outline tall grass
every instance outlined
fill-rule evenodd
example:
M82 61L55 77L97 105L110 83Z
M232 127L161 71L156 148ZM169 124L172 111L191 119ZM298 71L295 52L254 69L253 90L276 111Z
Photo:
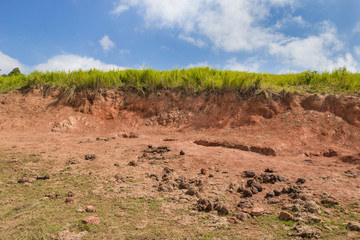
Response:
M206 67L185 69L176 69L169 71L159 71L149 68L141 70L129 69L125 70L101 71L95 69L87 71L59 72L41 72L35 71L28 75L22 75L0 76L0 92L7 92L22 88L38 88L44 86L75 88L79 90L84 89L103 89L116 88L125 89L128 87L133 87L145 92L155 92L167 89L179 89L187 91L199 92L204 91L214 92L221 91L254 92L266 89L277 91L296 91L301 93L308 92L341 93L356 93L360 92L360 74L347 72L346 68L342 68L329 72L306 71L301 73L279 74L257 73L230 71L222 71Z

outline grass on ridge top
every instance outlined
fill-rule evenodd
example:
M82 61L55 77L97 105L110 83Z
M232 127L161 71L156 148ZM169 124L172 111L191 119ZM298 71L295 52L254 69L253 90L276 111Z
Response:
M313 92L336 93L356 93L360 92L360 73L352 73L347 71L345 67L337 69L331 72L327 72L307 71L299 73L279 74L257 73L218 70L207 67L199 67L201 68L181 69L159 71L149 68L141 70L130 69L122 70L102 71L94 69L87 71L82 70L70 72L41 72L35 71L28 75L18 74L0 76L0 93L4 93L24 87L29 88L38 88L44 86L49 86L82 89L94 89L134 87L146 92L155 92L167 89L178 89L194 91L195 93L205 91L213 92L220 91L254 92L266 89L277 91L284 90L290 92L296 91L300 93Z

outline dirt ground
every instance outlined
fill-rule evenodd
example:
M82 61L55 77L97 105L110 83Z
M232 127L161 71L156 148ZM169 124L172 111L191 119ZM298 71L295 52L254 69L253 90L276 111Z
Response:
M197 239L279 239L298 238L359 239L360 209L360 96L343 96L280 94L265 94L245 99L233 94L203 94L197 97L174 92L165 92L144 97L134 93L125 93L116 91L84 92L64 96L59 100L59 91L47 92L36 90L26 94L14 93L0 95L0 153L1 157L0 208L1 220L8 223L0 227L0 235L20 239ZM26 234L21 226L30 218L36 218L47 198L60 209L55 215L64 215L63 219L39 217L38 223L56 221L52 226L39 229L27 228ZM99 217L99 222L87 223L81 220L93 216ZM96 211L80 211L88 205L95 207ZM134 208L136 204L141 206L139 212ZM29 203L32 210L26 210Z

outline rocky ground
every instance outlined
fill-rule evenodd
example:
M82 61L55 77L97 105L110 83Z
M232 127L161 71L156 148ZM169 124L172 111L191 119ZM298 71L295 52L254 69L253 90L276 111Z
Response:
M25 95L16 93L0 95L0 206L0 236L4 239L289 239L297 238L360 239L360 221L360 99L356 96L274 96L270 98L261 97L243 100L228 96L213 96L185 97L167 93L157 97L151 96L147 98L114 92L89 95L84 99L83 92L67 102L60 101L56 92L47 94L36 91Z

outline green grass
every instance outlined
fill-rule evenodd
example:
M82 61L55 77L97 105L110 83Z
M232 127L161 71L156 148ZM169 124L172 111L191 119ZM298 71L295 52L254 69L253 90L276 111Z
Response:
M334 93L355 93L359 92L360 86L360 73L351 73L347 71L345 67L337 69L331 72L306 71L301 73L277 74L243 72L231 71L222 71L205 67L200 68L184 69L178 69L163 71L159 71L149 68L141 70L132 69L111 71L104 72L95 69L87 71L59 72L40 72L36 71L28 75L18 74L7 76L0 76L0 93L4 93L19 89L47 88L52 87L64 87L73 91L85 89L117 89L137 91L141 93L157 92L168 89L178 89L197 93L204 91L212 92L225 91L233 91L245 94L250 94L265 90L295 92L303 93L307 92Z

